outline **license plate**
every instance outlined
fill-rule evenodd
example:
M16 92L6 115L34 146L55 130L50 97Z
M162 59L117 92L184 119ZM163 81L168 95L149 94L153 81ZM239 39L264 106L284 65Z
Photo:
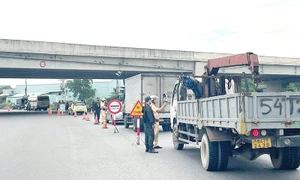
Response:
M271 140L271 138L265 138L261 139L252 139L252 149L265 148L267 148L272 147Z
M163 122L165 120L163 119L159 119L159 122Z

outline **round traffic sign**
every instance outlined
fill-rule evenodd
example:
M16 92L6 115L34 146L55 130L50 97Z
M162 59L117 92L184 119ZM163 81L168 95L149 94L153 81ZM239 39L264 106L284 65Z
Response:
M109 100L107 107L108 111L112 114L117 114L122 111L122 105L121 101L117 100L118 99L114 99L110 101Z
M44 61L40 61L40 67L44 68L46 66L46 62Z

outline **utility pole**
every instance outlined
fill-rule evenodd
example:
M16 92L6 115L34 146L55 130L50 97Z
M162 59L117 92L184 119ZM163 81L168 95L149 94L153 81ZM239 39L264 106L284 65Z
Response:
M27 79L25 79L25 96L27 96Z
M61 85L61 89L62 93L61 92L62 96L62 98L66 103L66 99L65 88L65 79L61 79L62 83Z
M116 81L116 91L119 96L120 90L120 86L118 78Z

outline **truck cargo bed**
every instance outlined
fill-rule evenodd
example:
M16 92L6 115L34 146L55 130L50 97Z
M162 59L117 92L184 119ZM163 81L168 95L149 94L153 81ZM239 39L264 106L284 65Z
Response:
M275 93L270 93L267 92L263 93L240 93L218 96L196 100L180 101L178 102L177 115L177 121L196 125L200 128L203 126L209 126L227 128L235 128L239 134L244 134L248 131L254 128L259 129L268 129L269 127L273 129L300 128L300 93L285 92Z

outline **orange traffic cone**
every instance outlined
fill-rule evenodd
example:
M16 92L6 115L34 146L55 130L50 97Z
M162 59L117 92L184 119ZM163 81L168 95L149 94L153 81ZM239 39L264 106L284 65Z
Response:
M82 119L82 120L86 120L86 114L84 112Z
M48 114L51 115L52 115L52 110L50 109L48 109Z
M103 122L102 128L104 129L108 129L107 124L105 119Z
M90 121L89 117L90 116L86 115L86 119L84 120L89 121Z
M7 110L10 111L10 107L9 106Z
M60 110L58 108L57 113L57 115L60 115Z
M77 113L75 111L74 113L74 117L77 117Z
M64 115L64 111L61 111L61 115L63 116Z
M93 112L91 108L90 114L93 114Z

